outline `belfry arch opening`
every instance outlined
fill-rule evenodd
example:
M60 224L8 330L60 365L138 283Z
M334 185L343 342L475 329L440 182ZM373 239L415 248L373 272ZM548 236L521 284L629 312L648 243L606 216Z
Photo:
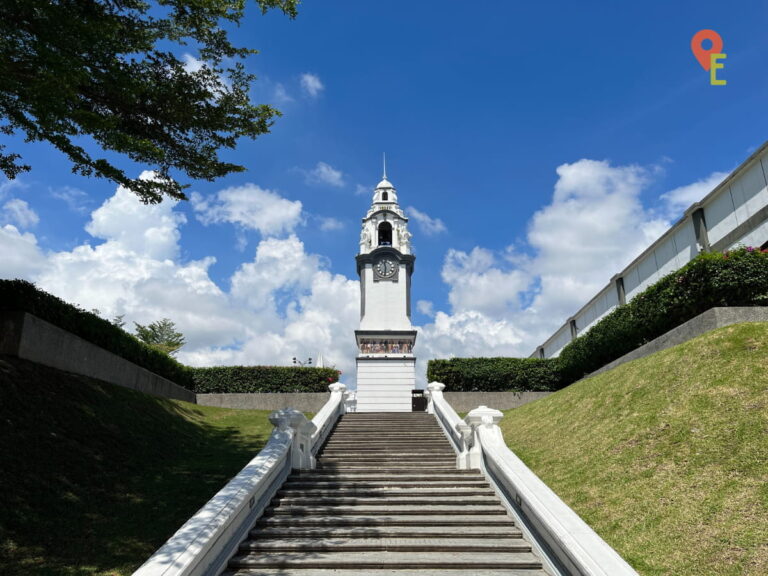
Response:
M388 192L382 192L382 201L388 201Z
M378 228L378 246L392 246L392 225L388 222L382 222Z

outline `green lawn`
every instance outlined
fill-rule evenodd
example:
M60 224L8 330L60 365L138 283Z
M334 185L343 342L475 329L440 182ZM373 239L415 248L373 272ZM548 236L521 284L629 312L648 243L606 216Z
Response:
M508 445L568 504L572 507L642 575L699 576L763 576L768 574L768 324L749 323L723 328L672 349L623 365L609 372L575 384L547 398L508 412L501 423Z
M0 575L129 575L261 449L272 430L267 411L228 410L154 398L140 393L0 355L0 520Z

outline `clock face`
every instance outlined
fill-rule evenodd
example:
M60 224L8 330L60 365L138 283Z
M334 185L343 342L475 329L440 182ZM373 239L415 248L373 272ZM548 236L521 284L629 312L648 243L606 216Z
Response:
M375 269L379 276L383 278L390 278L394 275L397 270L397 263L390 259L385 258L378 261L375 265Z

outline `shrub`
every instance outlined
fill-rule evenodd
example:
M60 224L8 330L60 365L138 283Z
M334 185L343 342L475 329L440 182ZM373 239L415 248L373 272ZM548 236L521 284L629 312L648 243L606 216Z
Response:
M428 381L436 381L444 383L448 391L544 391L557 390L563 386L559 370L559 361L555 359L529 359L497 357L493 358L459 358L436 360L429 360L427 374Z
M617 307L581 336L577 337L562 350L560 357L563 378L570 383L597 369L661 335L713 307L768 305L768 253L751 248L740 248L730 252L702 254L680 269L664 277L638 295L625 305Z
M265 366L227 366L223 367L190 368L196 393L253 393L276 392L280 393L295 392L327 392L329 384L338 381L339 374L337 370L329 368Z
M117 326L93 313L81 309L37 288L31 283L21 280L0 280L0 310L24 311L84 339L188 389L193 389L193 382L188 368L162 352L150 348Z

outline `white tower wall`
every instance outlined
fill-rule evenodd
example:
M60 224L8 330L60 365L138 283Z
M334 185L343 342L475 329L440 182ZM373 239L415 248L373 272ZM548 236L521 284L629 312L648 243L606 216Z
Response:
M360 252L357 257L361 291L361 322L355 336L358 344L357 369L357 410L363 412L412 411L411 391L415 388L415 357L413 352L416 336L410 321L410 279L415 258L411 253L410 234L407 229L407 219L397 203L397 194L385 177L374 192L373 204L363 219L360 241Z

